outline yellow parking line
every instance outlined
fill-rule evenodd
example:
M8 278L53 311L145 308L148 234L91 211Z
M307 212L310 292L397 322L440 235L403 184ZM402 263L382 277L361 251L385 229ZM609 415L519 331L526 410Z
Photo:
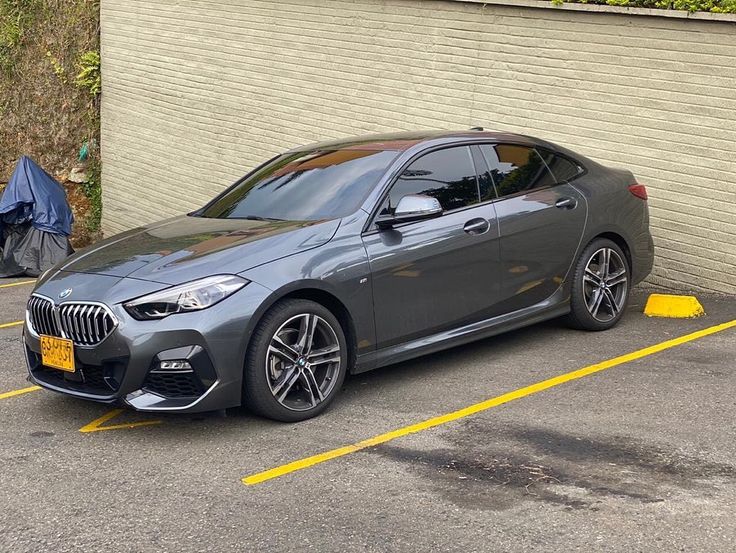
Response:
M38 386L31 386L25 388L12 391L8 392L0 393L0 400L9 398L36 391L42 388Z
M152 420L105 426L102 425L125 411L124 409L115 409L82 427L79 431L83 433L88 433L101 431L125 429L129 429L146 426L161 424L162 420Z
M4 284L0 285L0 289L18 286L33 284L37 281L34 280L30 280L32 281L25 281L6 284Z
M15 327L23 324L25 322L23 321L14 321L16 322L4 323L0 324L0 329Z
M449 423L562 384L626 363L639 359L736 326L736 319L731 321L672 339L623 355L542 381L536 383L461 409L379 435L359 442L302 459L242 478L242 482L247 485L254 485L340 457L408 435Z

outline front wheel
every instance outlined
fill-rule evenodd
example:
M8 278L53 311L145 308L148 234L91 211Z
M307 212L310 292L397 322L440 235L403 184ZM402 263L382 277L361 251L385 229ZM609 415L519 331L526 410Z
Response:
M308 300L288 299L278 303L267 312L254 331L246 357L243 394L246 406L259 415L284 422L296 422L316 416L325 410L339 392L347 371L348 355L344 333L336 317L322 305Z
M597 331L611 328L619 322L627 305L630 288L630 269L625 254L618 245L607 239L599 238L590 243L582 253L575 266L571 296L571 312L567 320L574 328Z

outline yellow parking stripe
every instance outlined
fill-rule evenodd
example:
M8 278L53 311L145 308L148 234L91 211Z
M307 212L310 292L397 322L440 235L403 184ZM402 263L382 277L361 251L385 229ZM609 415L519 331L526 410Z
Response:
M672 339L623 355L542 381L536 383L461 409L379 435L354 444L325 452L244 477L241 481L247 485L254 485L346 455L408 435L449 423L507 403L613 367L639 359L736 326L736 319L731 321Z
M0 393L0 400L9 398L36 391L42 388L38 386L30 386L30 387L2 393Z
M15 327L24 324L24 321L17 321L13 322L0 324L0 329Z
M0 289L32 284L33 284L37 281L34 280L30 280L32 281L24 281L0 285Z
M125 411L124 409L115 409L111 411L79 429L80 432L87 433L102 431L125 429L129 429L146 426L161 424L162 420L152 420L105 426L102 425Z

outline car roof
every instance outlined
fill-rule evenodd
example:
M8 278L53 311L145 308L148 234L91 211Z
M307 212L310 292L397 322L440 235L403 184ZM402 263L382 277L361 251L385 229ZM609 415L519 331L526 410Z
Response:
M543 140L515 133L487 131L480 128L460 131L425 131L379 134L345 138L336 140L309 144L292 149L291 152L322 150L342 150L347 149L377 151L389 150L404 151L414 146L424 143L431 143L438 146L444 142L448 143L459 142L469 139L480 139L485 141L522 143L553 148L553 145Z

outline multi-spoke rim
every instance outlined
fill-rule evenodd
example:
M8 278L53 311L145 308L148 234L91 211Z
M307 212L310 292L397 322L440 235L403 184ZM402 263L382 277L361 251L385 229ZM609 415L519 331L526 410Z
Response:
M601 248L592 255L586 265L583 280L583 293L586 306L592 317L600 322L609 322L617 317L624 305L626 299L628 283L628 278L626 266L620 255L614 250L610 248Z
M331 394L336 383L340 368L341 358L340 344L334 329L327 321L315 314L304 313L292 317L282 324L271 339L266 356L266 374L268 385L275 399L286 408L296 411L305 411L315 408Z

